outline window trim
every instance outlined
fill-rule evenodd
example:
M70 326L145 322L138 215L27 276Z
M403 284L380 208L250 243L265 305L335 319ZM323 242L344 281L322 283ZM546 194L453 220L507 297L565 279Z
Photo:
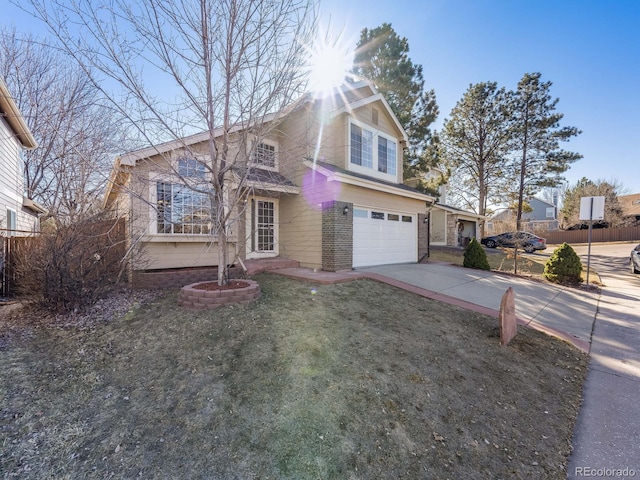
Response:
M175 175L164 174L157 172L149 172L148 202L149 208L148 234L159 239L179 238L183 241L187 239L193 239L192 241L203 238L210 239L214 237L211 231L213 228L213 221L212 219L209 233L167 233L159 231L158 214L159 216L158 201L158 192L157 187L159 182L174 185L181 185L190 188L184 181L185 179ZM198 189L198 184L192 184L193 189ZM215 213L215 206L211 206L212 211ZM230 232L231 237L234 232ZM187 179L195 177L186 177Z
M8 237L13 237L17 236L17 224L18 226L17 211L9 207L6 207L6 228Z
M207 168L205 163L198 159L194 157L190 156L183 156L177 159L176 172L179 177L183 178L203 180L207 179ZM181 162L193 162L196 166L191 173L190 171L190 167L188 163L185 166L187 172L181 172ZM201 166L203 168L198 168Z
M387 134L367 124L350 117L348 122L347 131L347 160L348 170L368 176L396 183L398 183L398 175L401 170L398 164L398 153L400 150L400 143L397 138ZM372 168L355 163L352 163L352 125L372 133ZM383 138L388 142L393 142L395 145L395 173L392 174L379 171L379 138Z
M249 160L250 165L254 166L261 169L273 171L278 171L279 167L279 146L278 142L265 138L258 140L256 137L253 142ZM263 144L274 148L274 165L272 166L266 165L256 162L257 150L260 144Z

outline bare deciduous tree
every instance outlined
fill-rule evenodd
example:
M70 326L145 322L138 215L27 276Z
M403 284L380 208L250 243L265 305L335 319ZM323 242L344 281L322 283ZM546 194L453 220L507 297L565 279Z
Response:
M306 50L315 27L315 6L313 0L114 0L107 2L96 0L30 0L32 13L45 22L60 41L60 45L92 78L149 147L161 142L174 141L203 164L206 170L206 184L182 178L183 183L197 192L209 195L211 232L218 244L218 282L227 283L229 259L226 247L230 226L238 220L248 189L244 188L251 173L245 159L277 123L280 113L304 92ZM208 133L208 151L192 152L184 136L201 131ZM173 175L182 175L174 166Z
M32 36L18 34L15 29L0 29L0 73L7 83L38 144L38 148L24 152L24 171L26 194L44 205L52 216L64 223L74 222L94 212L97 201L102 194L108 176L110 159L116 144L121 145L115 118L101 101L101 96L84 71L74 64L70 64L67 57L47 43Z

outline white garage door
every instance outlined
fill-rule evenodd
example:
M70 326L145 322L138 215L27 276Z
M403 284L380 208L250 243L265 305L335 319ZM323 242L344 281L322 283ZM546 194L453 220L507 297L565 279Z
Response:
M353 266L358 267L399 263L417 262L417 219L415 214L354 207L353 216Z

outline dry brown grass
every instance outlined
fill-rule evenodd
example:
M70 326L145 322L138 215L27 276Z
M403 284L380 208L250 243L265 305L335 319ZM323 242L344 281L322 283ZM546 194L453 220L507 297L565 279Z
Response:
M570 346L536 331L522 330L509 347L500 347L496 320L368 280L335 285L315 285L266 274L257 277L264 295L248 306L225 307L211 312L191 313L176 306L176 292L129 311L124 317L88 330L39 328L28 338L16 337L0 354L0 464L5 478L217 478L363 479L380 478L565 478L572 430L579 407L587 357Z

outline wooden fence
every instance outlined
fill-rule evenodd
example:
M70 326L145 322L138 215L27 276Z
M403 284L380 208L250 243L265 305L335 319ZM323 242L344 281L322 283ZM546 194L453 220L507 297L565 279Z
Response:
M640 242L640 226L634 226L632 227L608 228L592 229L591 242L630 242L635 241ZM545 238L548 244L561 244L565 242L571 244L588 243L588 229L582 230L573 230L537 231L536 234Z
M105 261L119 261L125 257L125 223L123 218L115 220L103 220L75 225L71 228L77 229L77 235L86 237L88 243L98 248L106 256ZM0 296L7 297L15 294L18 280L16 265L16 260L19 254L26 249L34 248L43 241L44 236L49 234L35 235L29 236L0 236Z

